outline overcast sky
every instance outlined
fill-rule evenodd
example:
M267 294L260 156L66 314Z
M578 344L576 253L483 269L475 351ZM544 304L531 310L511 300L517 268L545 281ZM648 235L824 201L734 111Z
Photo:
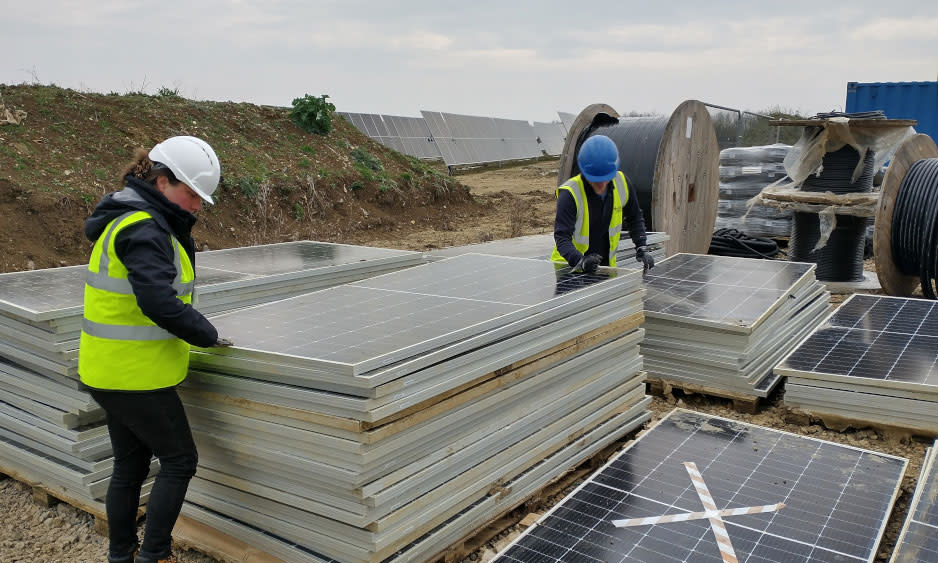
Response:
M339 111L418 116L424 110L540 121L558 120L557 111L577 114L590 103L607 103L622 114L631 111L670 114L682 100L693 99L756 112L778 106L805 114L844 109L846 82L934 81L938 76L938 0L849 1L624 1L398 0L394 1L200 0L9 0L0 13L0 84L39 83L103 93L171 88L188 98L288 106L296 96L328 94Z

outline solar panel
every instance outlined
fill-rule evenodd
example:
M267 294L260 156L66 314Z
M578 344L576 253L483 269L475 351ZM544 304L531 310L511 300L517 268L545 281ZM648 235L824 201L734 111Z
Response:
M938 465L935 460L938 455L938 444L935 444L927 451L913 498L909 506L907 518L896 544L890 563L928 563L938 561Z
M550 262L481 255L463 255L414 269L377 277L369 281L335 287L262 306L213 317L212 321L221 333L244 345L235 350L205 350L205 355L241 355L284 363L284 355L304 366L347 375L357 375L451 342L519 320L572 299L586 298L576 290L592 287L605 280L615 280L608 290L628 283L627 276L619 277L613 269L591 274L571 274L568 268L557 269Z
M938 392L938 307L935 301L862 294L854 294L820 327L784 360L775 370L779 374L826 380L859 380L868 385L917 390L932 393Z
M524 532L493 560L500 562L537 562L706 561L815 562L872 561L897 495L907 463L905 459L676 408Z
M687 254L678 254L661 263L646 274L645 283L648 294L646 301L646 315L654 318L682 320L691 319L737 332L748 332L763 321L796 288L813 280L813 264Z
M237 281L239 286L260 284L306 277L318 273L332 273L338 269L356 269L410 258L419 260L419 253L388 249L305 241L284 243L201 252L197 256L197 289L204 298L213 292L231 288ZM77 266L0 274L0 311L12 317L33 321L42 321L81 314L86 266Z

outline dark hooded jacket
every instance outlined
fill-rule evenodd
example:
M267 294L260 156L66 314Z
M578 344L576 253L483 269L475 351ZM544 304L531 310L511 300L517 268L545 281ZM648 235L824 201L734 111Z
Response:
M128 270L128 278L141 311L157 325L192 345L208 347L217 342L217 331L205 317L190 305L179 300L172 284L175 277L174 254L169 235L174 235L184 248L194 267L195 263L194 243L190 232L197 218L168 200L152 186L128 175L125 189L105 195L85 224L85 235L93 242L97 240L111 221L126 212L139 210L149 212L153 219L138 222L121 230L115 241L115 252Z

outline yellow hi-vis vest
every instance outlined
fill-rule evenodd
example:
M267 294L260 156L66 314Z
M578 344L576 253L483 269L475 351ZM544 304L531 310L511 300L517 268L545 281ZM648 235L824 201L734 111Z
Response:
M557 188L555 195L559 199L561 189L569 191L573 197L577 208L577 216L572 241L575 247L581 254L585 254L589 247L589 211L586 192L587 188L581 174L577 175ZM628 187L623 173L619 170L612 181L613 210L608 230L609 242L609 253L608 262L610 267L616 267L616 252L622 231L622 209L629 197ZM561 255L555 245L550 260L559 263L566 264L566 260Z
M128 278L128 271L116 254L115 241L120 230L141 221L152 220L152 215L143 211L132 211L122 215L110 222L101 237L95 242L89 263L84 293L84 313L79 352L79 374L83 383L93 388L109 390L150 390L171 387L181 382L186 377L189 360L189 344L158 326L140 310ZM173 246L176 275L173 285L179 299L186 303L191 303L194 281L194 270L188 255L174 236L169 235Z

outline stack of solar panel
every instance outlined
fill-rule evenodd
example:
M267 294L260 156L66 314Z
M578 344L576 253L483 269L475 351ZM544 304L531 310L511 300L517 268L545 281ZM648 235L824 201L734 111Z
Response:
M457 256L468 253L474 253L537 259L549 259L555 245L553 234L540 234L497 240L481 243L444 248L429 252L430 259L437 259ZM616 251L617 269L640 269L643 265L635 260L635 245L627 236L623 236ZM667 233L657 232L648 232L646 244L651 255L659 262L666 257L664 243L670 239Z
M853 425L873 425L902 427L927 435L938 435L938 303L930 300L859 294L853 294L835 312L776 367L775 373L787 377L784 400L786 406L823 418L838 417Z
M938 561L938 489L938 442L927 450L914 495L908 509L907 517L889 563L927 563Z
M781 379L771 373L774 365L820 322L828 311L829 292L814 278L814 264L702 255L678 254L664 261L646 274L646 337L641 347L649 378L666 380L686 389L703 388L704 392L727 397L766 397Z
M402 560L426 560L517 504L551 480L649 419L638 346L642 335L642 294L640 273L602 269L596 274L577 274L543 260L468 254L382 276L220 316L212 321L238 344L232 348L204 350L193 354L194 367L181 392L200 451L200 468L190 487L184 513L289 561L379 561L395 556Z
M83 291L86 265L62 268L0 274L0 437L0 469L51 488L59 487L70 497L89 504L105 494L112 465L110 447L102 411L77 382L78 339L81 331ZM197 262L197 291L203 298L197 307L204 312L228 310L259 302L280 298L423 262L419 253L302 241L298 242L200 253Z

